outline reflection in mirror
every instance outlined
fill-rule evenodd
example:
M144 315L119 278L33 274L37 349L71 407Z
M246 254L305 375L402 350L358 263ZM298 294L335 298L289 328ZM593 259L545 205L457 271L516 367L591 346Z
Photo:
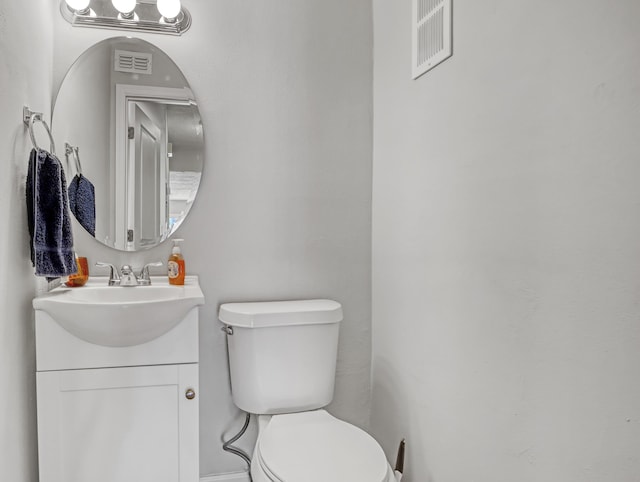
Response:
M120 37L102 41L84 52L69 70L57 95L53 117L53 130L55 141L77 148L75 155L81 152L82 162L68 155L67 174L75 191L70 191L70 205L80 224L92 234L95 225L95 238L107 246L126 251L133 251L154 247L169 237L185 219L195 199L201 176L204 154L203 128L197 104L186 80L172 60L158 48L143 40Z

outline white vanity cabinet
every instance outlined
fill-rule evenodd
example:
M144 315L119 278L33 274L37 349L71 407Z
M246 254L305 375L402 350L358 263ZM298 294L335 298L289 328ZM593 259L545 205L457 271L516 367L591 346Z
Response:
M47 312L36 309L37 399L39 470L41 482L199 482L198 310L195 306L170 331L148 342L131 346L104 346L86 342L67 331Z
M38 421L40 476L40 482L126 482L135 481L156 482L197 481L199 477L198 462L198 404L195 398L198 392L198 364L193 364L39 372L37 376L38 392Z

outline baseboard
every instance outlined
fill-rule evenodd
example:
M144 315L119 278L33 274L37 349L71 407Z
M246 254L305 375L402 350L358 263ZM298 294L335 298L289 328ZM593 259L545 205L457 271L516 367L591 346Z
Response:
M200 482L250 482L249 476L247 472L237 472L236 473L218 474L214 474L200 477Z

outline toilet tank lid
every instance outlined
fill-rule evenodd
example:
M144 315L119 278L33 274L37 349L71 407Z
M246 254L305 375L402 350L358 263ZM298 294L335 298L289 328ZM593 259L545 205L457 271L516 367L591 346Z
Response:
M340 322L343 318L341 303L332 300L322 299L314 300L279 301L263 302L229 303L220 305L219 318L226 325L248 328L256 328L313 324L327 324Z

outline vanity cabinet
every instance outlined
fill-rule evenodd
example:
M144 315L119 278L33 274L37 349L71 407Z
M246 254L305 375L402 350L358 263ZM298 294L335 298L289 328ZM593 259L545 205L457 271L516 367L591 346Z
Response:
M37 421L40 482L199 482L199 399L198 376L198 308L194 307L168 332L147 342L130 346L105 346L88 342L69 332L46 311L37 309L35 318L36 342Z
M198 443L198 364L173 365L39 372L37 376L38 394L38 424L40 455L40 482L172 482L197 482L199 475L197 459Z

